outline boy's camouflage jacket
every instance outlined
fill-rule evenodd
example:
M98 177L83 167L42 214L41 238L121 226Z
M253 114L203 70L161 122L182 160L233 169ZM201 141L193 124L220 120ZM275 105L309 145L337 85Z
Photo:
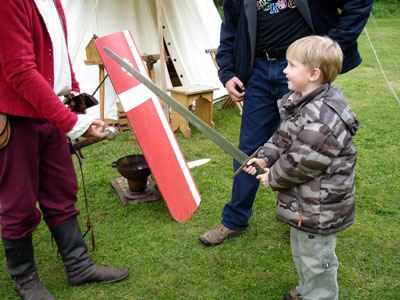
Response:
M300 97L295 93L291 92L278 101L281 119L281 123L278 130L263 147L258 156L266 161L270 169L269 180L271 188L279 192L276 211L278 219L300 230L321 234L329 234L340 231L351 225L354 220L354 194L355 190L354 175L357 153L352 142L352 137L359 128L358 120L350 108L339 87L329 84L325 84L304 97Z

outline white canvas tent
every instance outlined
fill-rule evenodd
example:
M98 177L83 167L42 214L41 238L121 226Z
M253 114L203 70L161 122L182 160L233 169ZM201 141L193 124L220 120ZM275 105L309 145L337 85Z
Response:
M139 50L142 55L159 54L156 0L61 0L67 17L69 49L73 66L82 91L89 93L93 93L99 83L99 71L97 66L89 66L85 65L86 55L85 48L95 34L99 37L124 30L130 30ZM212 0L161 0L161 12L164 40L182 85L197 84L205 84L221 88L214 93L214 98L226 94L226 90L222 86L217 76L217 71L210 54L205 53L205 49L218 48L221 19ZM108 78L105 82L105 118L117 119L117 108L115 104L117 98ZM157 86L162 87L161 64L159 60L154 66ZM166 80L168 87L172 86L168 76ZM92 114L98 114L98 107L96 112L92 111Z

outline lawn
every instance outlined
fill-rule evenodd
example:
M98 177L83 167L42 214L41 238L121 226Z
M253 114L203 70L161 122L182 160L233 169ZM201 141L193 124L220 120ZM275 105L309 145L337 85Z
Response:
M111 285L92 284L73 288L67 282L63 266L55 245L52 245L49 231L43 222L34 233L34 243L37 268L42 281L59 300L88 299L282 299L285 291L294 287L298 279L290 251L288 226L275 219L276 193L261 187L255 200L254 211L247 233L216 247L204 247L197 238L218 223L223 206L230 199L232 168L231 158L196 129L192 127L192 139L186 139L177 131L176 136L187 161L211 157L210 163L191 170L202 196L202 201L197 211L185 222L177 223L171 217L163 200L154 202L123 206L109 180L120 176L116 169L110 166L112 162L125 155L142 153L131 132L120 133L115 140L102 142L84 149L83 167L92 221L95 225L96 251L90 253L95 262L102 265L128 267L132 272L127 280ZM365 32L359 38L359 48L364 61L359 68L339 77L335 83L340 86L360 121L361 128L354 141L359 154L356 171L356 217L354 225L338 234L337 254L340 264L338 276L341 299L371 299L387 300L400 299L400 134L400 104L392 94L382 74ZM400 76L398 70L400 63L400 18L394 16L375 19L378 28L371 19L367 25L367 31L389 81L396 92L400 96ZM237 145L240 119L235 107L218 111L221 102L214 105L215 129L232 142ZM0 299L20 299L12 289L14 283L8 276L4 252L0 250ZM83 190L80 188L78 206L82 213L79 217L81 228L85 229L86 216ZM79 182L81 186L79 167L74 157ZM90 239L86 238L90 247Z

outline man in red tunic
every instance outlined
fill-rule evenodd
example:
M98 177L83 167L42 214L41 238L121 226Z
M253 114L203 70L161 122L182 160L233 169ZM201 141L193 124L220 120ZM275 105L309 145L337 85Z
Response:
M0 42L0 113L6 114L10 122L11 130L11 137L7 146L0 151L0 198L1 234L6 256L8 271L17 282L17 290L24 299L56 299L39 280L35 265L32 241L32 233L41 221L41 215L48 226L56 242L65 266L68 279L72 285L79 285L90 282L114 282L124 279L129 273L128 269L101 267L93 263L89 255L76 218L80 211L75 208L78 188L74 166L66 139L66 135L71 138L84 137L105 137L103 130L104 122L92 119L86 115L76 115L62 103L59 97L80 91L75 79L67 49L67 34L65 17L60 0L3 0L0 6L0 31L2 35Z

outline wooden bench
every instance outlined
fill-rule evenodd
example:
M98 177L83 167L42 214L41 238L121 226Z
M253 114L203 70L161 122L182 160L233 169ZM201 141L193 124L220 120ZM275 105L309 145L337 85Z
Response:
M195 114L206 123L211 127L214 128L214 124L212 120L213 96L213 91L218 89L218 88L205 85L189 85L187 86L182 86L170 88L167 90L171 92L171 97L173 98L189 110L190 106L195 102ZM191 138L191 132L188 121L173 109L171 109L171 126L173 131L175 131L179 128L183 134L185 138Z

